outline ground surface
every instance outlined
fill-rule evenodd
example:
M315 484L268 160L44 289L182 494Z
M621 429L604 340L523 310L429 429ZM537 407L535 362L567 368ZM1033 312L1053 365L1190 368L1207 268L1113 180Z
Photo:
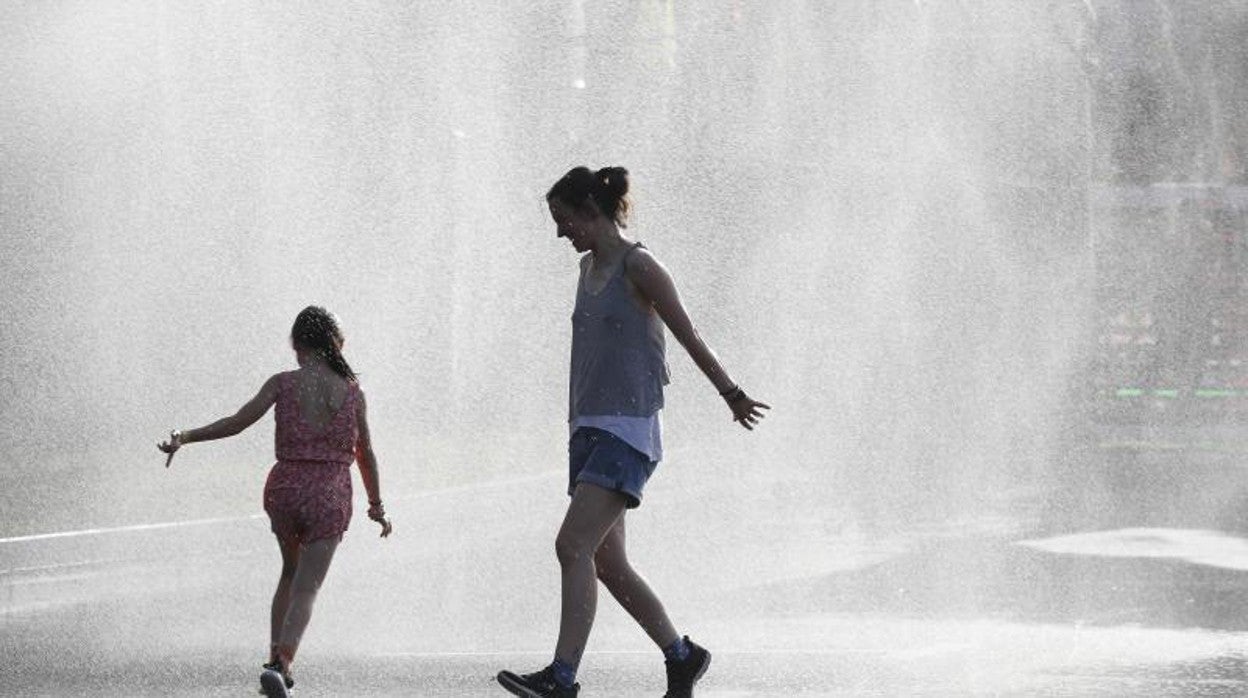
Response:
M1104 445L1092 466L1058 479L1048 491L1023 493L994 512L870 530L798 505L740 524L732 492L705 491L693 474L665 473L629 526L634 558L664 598L678 625L716 653L699 696L871 695L1204 696L1248 694L1248 545L1238 513L1244 478L1236 453L1139 447L1126 441ZM267 604L280 562L262 517L241 513L209 520L166 520L11 537L0 543L0 688L9 695L252 695L267 640ZM296 670L302 696L408 695L451 696L502 695L491 679L500 668L530 670L548 661L556 627L557 575L552 542L562 504L558 471L409 493L390 503L398 534L381 542L363 518L356 519L326 584ZM584 696L661 695L664 681L660 656L605 594L581 678ZM705 525L686 525L694 501Z

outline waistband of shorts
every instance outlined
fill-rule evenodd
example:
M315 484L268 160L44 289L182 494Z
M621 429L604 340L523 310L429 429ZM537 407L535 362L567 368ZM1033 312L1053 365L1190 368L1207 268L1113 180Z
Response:
M334 467L349 468L353 461L336 461L309 459L281 459L279 458L274 465L281 465L303 467Z

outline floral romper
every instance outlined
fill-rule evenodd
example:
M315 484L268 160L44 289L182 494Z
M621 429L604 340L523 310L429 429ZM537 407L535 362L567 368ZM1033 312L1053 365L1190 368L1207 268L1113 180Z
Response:
M275 409L275 448L277 461L269 473L264 490L264 508L270 518L272 530L282 542L295 542L306 545L319 540L341 536L347 530L352 513L352 486L350 470L358 434L356 403L359 392L358 384L352 382L341 406L327 424L320 428L306 422L299 411L295 371L281 374Z

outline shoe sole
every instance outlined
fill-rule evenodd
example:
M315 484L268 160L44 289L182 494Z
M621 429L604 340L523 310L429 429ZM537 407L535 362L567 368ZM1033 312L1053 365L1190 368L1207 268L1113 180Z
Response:
M260 677L261 689L267 698L289 698L289 693L286 688L284 679L280 673L272 670L265 670Z
M499 684L514 695L520 696L524 698L542 698L542 696L519 683L509 672L504 671L499 673L496 677Z

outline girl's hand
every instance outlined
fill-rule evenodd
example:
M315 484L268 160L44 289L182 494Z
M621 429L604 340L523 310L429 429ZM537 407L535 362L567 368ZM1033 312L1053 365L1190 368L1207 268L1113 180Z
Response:
M368 517L372 520L379 523L382 527L382 531L380 537L388 537L392 532L393 528L391 523L388 519L385 514L384 506L379 502L370 505L368 512Z
M158 449L168 454L166 462L166 468L169 467L174 454L181 446L182 436L181 432L177 430L172 430L168 440L157 444Z
M771 406L751 398L739 387L724 397L733 413L733 420L740 423L745 428L751 430L765 416L759 409L771 410Z

